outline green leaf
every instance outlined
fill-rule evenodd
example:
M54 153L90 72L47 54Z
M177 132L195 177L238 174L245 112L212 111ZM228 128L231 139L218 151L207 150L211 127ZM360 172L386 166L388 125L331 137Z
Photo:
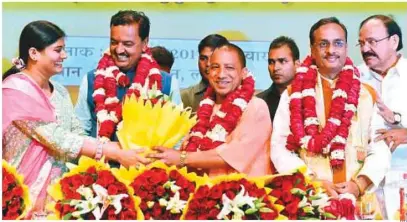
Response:
M309 199L312 200L318 200L322 198L319 196L310 196Z
M71 216L72 218L72 213L67 213L69 214L64 215L62 219L63 220L70 220Z
M309 206L307 206L303 208L304 212L307 213L314 215L315 213L313 211L313 207Z
M269 208L263 207L262 209L261 207L259 211L263 213L269 213L274 212Z
M264 203L255 203L255 208L259 209L267 205Z
M245 212L246 215L250 215L255 213L259 210L255 208L249 208L251 209L247 209Z
M302 190L298 188L292 188L291 191L292 194L297 195L305 196L306 195L305 191Z
M302 181L298 178L297 178L294 184L295 187L297 185Z
M336 217L332 214L328 212L326 212L322 213L323 216L330 219L336 219Z

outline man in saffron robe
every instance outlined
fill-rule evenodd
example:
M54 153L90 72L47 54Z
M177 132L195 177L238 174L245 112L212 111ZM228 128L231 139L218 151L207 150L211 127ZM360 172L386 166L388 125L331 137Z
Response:
M308 57L297 71L296 77L290 87L283 94L275 118L272 139L271 158L278 172L282 173L293 170L305 164L308 168L309 172L315 179L320 180L329 193L334 196L344 193L352 193L357 199L368 189L376 188L382 180L390 165L391 154L389 149L377 149L368 146L370 122L375 100L373 88L360 84L358 71L347 56L347 28L335 17L321 19L313 25L309 33L311 49L311 57ZM300 108L295 110L298 104Z
M186 139L180 151L170 149L163 147L154 147L159 153L149 154L149 157L159 159L168 165L187 166L191 168L201 168L211 177L237 172L246 174L250 177L267 175L271 173L271 162L269 158L269 143L271 131L271 122L266 102L254 96L254 80L247 70L245 57L243 52L238 46L228 43L216 48L211 56L208 77L210 85L207 90L197 112L198 122L191 130L190 135Z

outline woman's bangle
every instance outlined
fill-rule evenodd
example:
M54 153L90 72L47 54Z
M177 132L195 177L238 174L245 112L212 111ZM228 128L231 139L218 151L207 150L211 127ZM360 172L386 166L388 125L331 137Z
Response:
M103 146L106 142L98 140L97 139L97 144L95 158L96 160L100 160L102 158L103 152Z
M362 189L360 183L356 180L358 179L356 179L351 180L356 184L359 192L359 197L363 196L364 195L364 191Z
M180 166L183 167L185 166L185 161L187 156L187 152L185 151L181 151L180 158Z

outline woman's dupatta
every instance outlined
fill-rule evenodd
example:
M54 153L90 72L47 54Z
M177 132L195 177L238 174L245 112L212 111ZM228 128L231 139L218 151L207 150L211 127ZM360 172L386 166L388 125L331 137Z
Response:
M36 127L42 124L50 123L56 121L54 108L49 99L37 84L29 77L21 73L10 76L4 80L2 85L3 113L2 117L3 143L3 159L16 167L19 173L23 174L24 178L24 182L28 185L33 206L27 218L32 218L34 212L44 212L44 207L46 203L46 190L52 178L61 173L60 169L52 166L53 160L51 146L46 143L46 139L35 133Z

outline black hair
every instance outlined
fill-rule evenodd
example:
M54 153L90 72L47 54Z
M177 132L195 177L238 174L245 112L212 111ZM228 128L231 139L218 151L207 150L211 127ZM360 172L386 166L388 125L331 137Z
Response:
M139 24L138 28L139 36L143 42L148 36L149 38L150 26L150 21L148 17L142 12L135 11L131 10L122 10L117 13L111 17L110 27L114 26L125 25L130 25L134 23Z
M314 32L319 28L324 25L331 24L331 23L339 25L344 31L345 33L345 39L347 43L347 30L344 24L343 24L335 17L327 17L329 18L325 18L321 19L311 27L309 34L310 44L313 45L315 40L314 37Z
M209 47L212 49L214 49L221 45L228 43L228 41L224 36L217 34L212 34L207 36L201 40L198 46L198 52L200 53L205 47Z
M152 56L157 62L160 66L171 68L172 67L174 62L174 58L173 53L166 49L165 47L161 46L156 46L151 48Z
M370 16L361 22L359 29L360 30L365 23L370 20L375 19L381 20L385 26L387 30L387 32L389 36L398 35L399 39L398 48L397 46L397 51L401 50L403 47L402 38L402 34L401 29L394 19L392 17L384 15L378 14L376 15L374 15Z
M56 25L48 21L41 20L37 21L34 21L26 25L23 29L20 36L19 43L19 57L27 66L29 55L29 49L34 48L40 51L44 50L47 47L55 43L61 38L66 36L63 30ZM3 74L3 80L9 76L16 73L22 71L15 66L12 67Z
M300 55L299 50L297 45L293 39L286 36L280 36L272 41L269 47L269 51L273 49L281 48L282 46L286 45L290 49L293 59L293 61L299 60Z

